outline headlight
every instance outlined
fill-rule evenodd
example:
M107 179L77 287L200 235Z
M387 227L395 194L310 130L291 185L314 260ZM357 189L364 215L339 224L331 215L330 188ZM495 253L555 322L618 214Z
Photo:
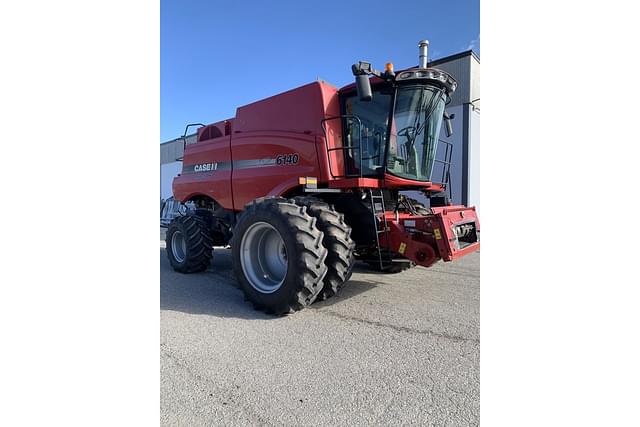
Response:
M396 78L396 81L404 81L416 79L428 79L437 81L444 84L448 94L453 93L457 87L457 83L453 77L444 71L435 68L433 69L420 69L413 71L407 71L399 73Z

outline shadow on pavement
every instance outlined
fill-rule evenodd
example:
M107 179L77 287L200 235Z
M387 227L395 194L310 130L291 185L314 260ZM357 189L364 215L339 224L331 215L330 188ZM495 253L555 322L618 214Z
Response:
M215 248L212 263L206 272L190 274L183 274L174 271L170 265L164 248L160 248L160 310L176 311L191 314L195 314L246 319L277 319L277 316L268 315L260 311L255 310L250 302L245 301L242 291L236 287L236 281L232 266L230 249ZM375 280L371 283L351 279L339 293L325 301L319 301L313 304L311 308L327 307L356 296L375 287Z
M235 287L236 282L232 272L229 250L215 248L212 264L206 272L190 274L184 274L176 272L171 267L167 258L165 248L160 248L160 306L161 310L177 311L189 314L196 314L223 317L234 317L244 319L273 319L274 317L255 310L251 304L245 301L242 292Z
M333 305L357 296L374 288L378 285L375 284L358 280L350 279L339 292L338 294L324 301L316 301L311 305L310 309L316 308L329 307Z

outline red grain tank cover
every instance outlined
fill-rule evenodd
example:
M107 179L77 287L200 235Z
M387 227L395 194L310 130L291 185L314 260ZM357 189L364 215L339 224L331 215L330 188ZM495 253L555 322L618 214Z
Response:
M314 135L322 135L321 120L327 114L334 113L338 111L328 112L329 106L338 103L334 101L338 92L334 87L324 82L317 81L300 87L238 108L234 125L234 132L271 131L279 131L299 133L310 133Z

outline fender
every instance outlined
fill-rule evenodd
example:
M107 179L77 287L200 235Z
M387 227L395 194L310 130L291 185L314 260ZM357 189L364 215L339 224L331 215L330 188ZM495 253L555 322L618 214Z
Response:
M272 189L268 194L268 196L281 196L289 192L295 188L300 186L298 177L294 177L296 178L291 178L281 183Z

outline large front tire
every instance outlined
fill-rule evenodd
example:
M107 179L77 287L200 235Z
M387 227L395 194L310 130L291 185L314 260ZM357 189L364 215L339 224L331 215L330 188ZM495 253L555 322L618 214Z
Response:
M322 289L327 269L324 263L328 251L322 244L323 234L316 226L316 219L308 214L305 207L299 206L283 198L267 198L257 200L248 205L240 216L233 232L232 245L233 268L240 286L248 300L258 309L278 315L290 313L306 307L314 301Z
M169 261L175 271L186 273L192 273L204 271L208 268L212 257L212 249L213 241L210 233L203 219L194 215L177 216L169 225L166 234L166 250Z
M336 211L334 207L314 197L306 196L301 196L294 199L296 204L307 207L307 212L317 220L317 226L324 234L323 243L329 252L325 261L328 271L324 279L324 286L317 299L324 300L336 294L351 277L355 261L354 252L355 244L351 237L351 228L344 222L344 216Z

